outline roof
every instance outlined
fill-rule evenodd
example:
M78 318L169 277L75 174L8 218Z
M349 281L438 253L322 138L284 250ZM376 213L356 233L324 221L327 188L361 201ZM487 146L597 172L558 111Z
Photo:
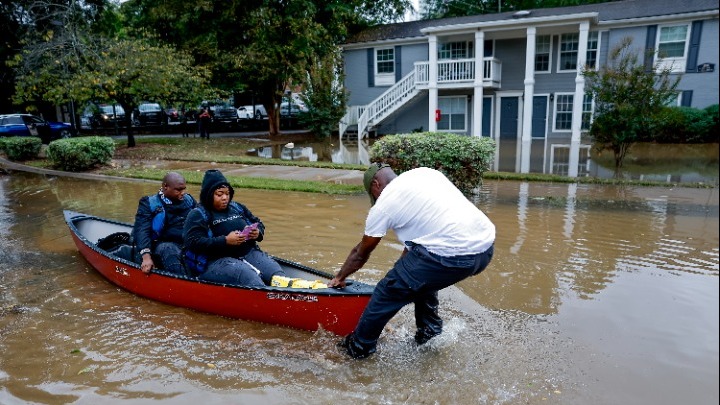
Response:
M599 22L619 21L714 11L718 11L718 0L625 0L575 6L534 9L530 12L530 17L547 17L587 13L597 13ZM381 25L367 29L349 38L346 44L369 42L383 40L419 38L426 37L422 30L431 28L458 25L477 24L481 26L485 23L503 21L517 21L516 10L508 12L418 21Z

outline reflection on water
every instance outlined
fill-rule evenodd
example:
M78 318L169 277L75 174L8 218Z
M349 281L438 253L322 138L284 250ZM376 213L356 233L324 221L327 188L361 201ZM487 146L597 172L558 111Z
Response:
M612 153L606 151L599 154L588 145L582 145L580 152L580 161L579 176L587 176L608 179L617 177L632 180L672 183L704 183L714 185L720 184L719 144L678 145L638 143L633 146L625 160L623 169L616 175ZM246 155L286 160L315 161L355 164L369 164L370 160L369 148L376 139L366 139L360 142L356 139L340 138L336 137L312 142L296 142L285 145L272 145L255 148L248 151ZM535 142L531 148L530 165L530 173L550 173L562 175L568 175L569 145L551 145L551 153L546 153L546 145ZM497 157L498 163L490 166L496 170L514 172L519 171L520 163L517 157L517 149L515 140L503 140Z
M385 328L377 355L365 361L347 360L334 349L335 336L212 316L153 302L119 290L93 271L79 255L63 221L62 208L131 222L139 197L157 191L153 183L90 181L16 173L0 178L0 403L129 403L163 401L174 403L335 403L349 400L359 403L477 403L500 404L717 403L719 290L718 190L612 187L487 181L475 202L497 225L496 257L485 272L441 293L441 313L446 323L444 334L420 351L413 346L414 322L412 308L406 308ZM334 273L362 234L368 204L366 197L244 190L236 194L267 226L264 251ZM386 237L356 279L376 283L398 257L402 246ZM191 186L189 192L198 196L198 186Z

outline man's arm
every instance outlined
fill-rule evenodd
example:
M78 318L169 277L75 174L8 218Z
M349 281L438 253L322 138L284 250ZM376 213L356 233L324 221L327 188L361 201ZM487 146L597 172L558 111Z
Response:
M134 235L136 248L142 258L141 269L143 273L147 274L154 268L154 264L151 253L152 237L152 224L153 214L150 209L149 198L146 196L140 199L135 217L134 230Z
M345 284L345 279L358 270L366 263L370 256L381 240L381 237L372 237L365 234L359 244L352 249L337 275L327 284L330 287L344 288Z

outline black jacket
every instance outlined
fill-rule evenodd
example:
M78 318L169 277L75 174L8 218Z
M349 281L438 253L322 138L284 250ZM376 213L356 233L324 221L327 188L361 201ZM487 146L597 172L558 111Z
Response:
M207 221L198 207L189 213L183 229L184 247L196 253L207 255L210 261L223 257L231 257L240 258L244 256L253 248L257 246L257 242L262 241L265 229L262 223L245 205L238 203L229 204L228 208L222 212L213 209L213 195L216 189L222 186L229 187L231 202L234 195L234 190L220 172L216 170L208 170L205 174L201 188L200 203L203 207L207 216ZM226 244L225 236L232 231L241 230L253 223L258 223L259 237L255 240L251 240L236 246L231 246ZM208 237L208 228L212 233L212 237ZM237 205L239 210L232 206Z
M154 249L158 242L173 242L183 245L183 228L186 218L192 209L197 205L193 197L187 198L187 193L182 201L175 201L171 204L167 204L161 200L165 213L164 225L159 237L154 241L152 227L153 219L157 213L152 211L149 198L158 199L157 194L149 196L143 196L139 201L134 223L133 233L134 241L137 251L147 248Z

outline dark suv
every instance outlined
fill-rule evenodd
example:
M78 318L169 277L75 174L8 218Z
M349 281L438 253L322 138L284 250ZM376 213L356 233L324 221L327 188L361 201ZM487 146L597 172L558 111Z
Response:
M158 103L142 103L132 112L132 122L134 127L159 127L167 124L167 119L164 111Z
M237 110L230 104L223 102L217 102L213 103L208 103L210 112L215 129L224 129L231 128L236 125L238 120L237 115Z
M114 128L116 123L119 126L125 126L125 111L120 105L102 104L89 104L86 108L81 117L81 127L84 129L103 129Z

